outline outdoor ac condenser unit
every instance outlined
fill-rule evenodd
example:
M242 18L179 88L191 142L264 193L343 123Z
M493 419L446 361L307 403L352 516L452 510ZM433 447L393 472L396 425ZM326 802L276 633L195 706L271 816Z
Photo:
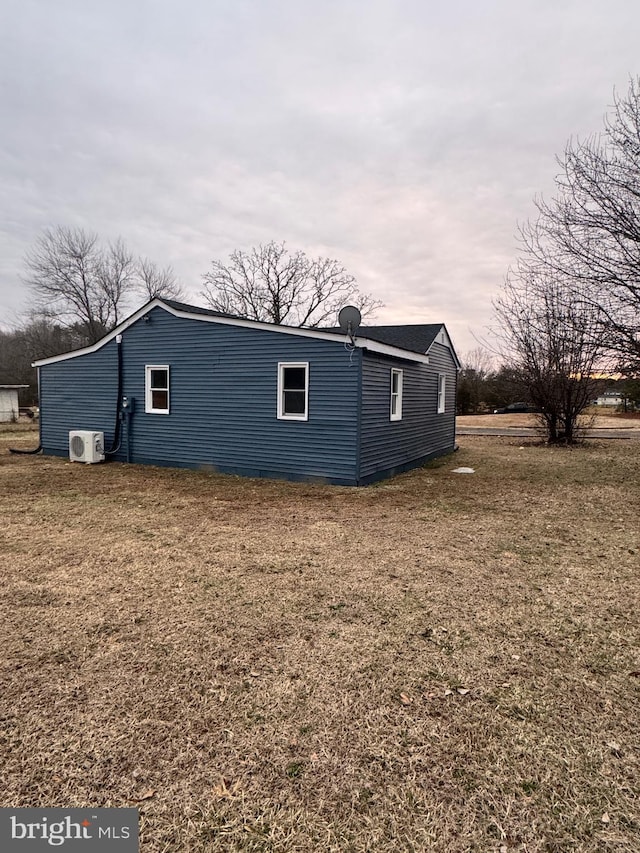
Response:
M100 462L105 460L104 445L104 433L97 431L75 430L69 432L69 453L70 461L74 462L83 462L89 464Z

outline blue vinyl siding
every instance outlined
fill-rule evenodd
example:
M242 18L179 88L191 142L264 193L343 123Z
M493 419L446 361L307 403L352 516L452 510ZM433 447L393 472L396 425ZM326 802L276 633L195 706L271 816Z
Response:
M45 454L68 455L68 432L73 429L79 429L103 431L105 435L105 446L110 447L113 440L116 415L117 389L117 347L116 342L112 341L93 354L39 367L39 394L41 442Z
M411 467L454 449L456 370L451 350L438 342L431 347L428 365L360 350L348 352L340 339L335 341L176 316L157 306L122 332L123 394L136 400L130 436L131 462L199 468L247 475L321 480L341 484L363 484ZM78 429L104 431L107 448L113 443L117 398L117 343L114 339L94 352L40 366L41 439L45 454L68 455L68 431ZM308 421L277 419L278 366L280 362L304 362L309 364ZM145 365L169 365L170 413L166 414L145 413ZM403 370L402 420L390 421L391 368ZM438 373L447 375L445 414L437 414ZM125 440L114 459L126 460Z
M367 482L398 470L407 469L427 459L452 451L455 445L455 413L456 369L450 350L446 346L435 343L429 353L430 364L422 364L366 353L363 358L362 373L362 423L360 441L360 482ZM392 367L403 370L402 420L390 421L390 388ZM441 372L447 376L445 413L437 414L438 376Z
M351 357L341 343L255 329L174 317L159 307L150 311L150 322L138 321L123 332L123 394L135 398L131 437L131 461L163 465L201 467L243 474L296 478L315 478L346 484L357 482L358 393L360 352ZM117 345L113 340L98 351L41 367L42 440L45 453L67 455L70 429L103 429L107 446L113 437L117 388ZM277 420L277 384L278 362L309 361L309 421ZM148 363L170 366L170 414L145 414L145 367ZM124 447L115 458L125 460Z

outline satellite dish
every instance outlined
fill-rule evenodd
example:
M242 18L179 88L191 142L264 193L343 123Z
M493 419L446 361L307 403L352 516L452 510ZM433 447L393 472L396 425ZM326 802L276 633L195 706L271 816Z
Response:
M346 334L353 337L359 327L361 320L361 314L358 308L354 306L347 305L342 308L339 313L338 318L340 329Z

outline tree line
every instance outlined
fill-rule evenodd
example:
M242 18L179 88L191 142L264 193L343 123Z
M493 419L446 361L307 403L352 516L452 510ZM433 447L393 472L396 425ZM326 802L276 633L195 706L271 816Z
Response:
M549 441L572 444L578 437L578 417L595 395L598 374L619 373L631 380L640 376L640 81L635 78L624 96L614 95L614 106L605 119L603 131L582 141L570 140L558 162L560 171L555 180L555 192L551 199L536 198L537 216L520 227L520 253L494 303L501 358L515 369L527 390L530 401L538 410Z
M513 403L522 402L532 409L536 409L546 429L546 425L541 411L535 401L527 376L516 367L505 364L495 367L490 353L481 347L464 356L458 378L456 412L460 415L492 413ZM607 391L615 391L622 397L620 408L627 411L633 411L640 407L640 379L617 376L613 378L597 374L590 377L588 385L590 393L584 407L593 404L599 396Z

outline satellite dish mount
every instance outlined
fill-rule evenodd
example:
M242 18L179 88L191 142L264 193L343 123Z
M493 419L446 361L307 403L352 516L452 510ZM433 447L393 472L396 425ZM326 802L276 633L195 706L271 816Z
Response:
M361 322L361 314L358 308L354 306L347 305L342 308L339 313L338 318L340 329L353 341Z

